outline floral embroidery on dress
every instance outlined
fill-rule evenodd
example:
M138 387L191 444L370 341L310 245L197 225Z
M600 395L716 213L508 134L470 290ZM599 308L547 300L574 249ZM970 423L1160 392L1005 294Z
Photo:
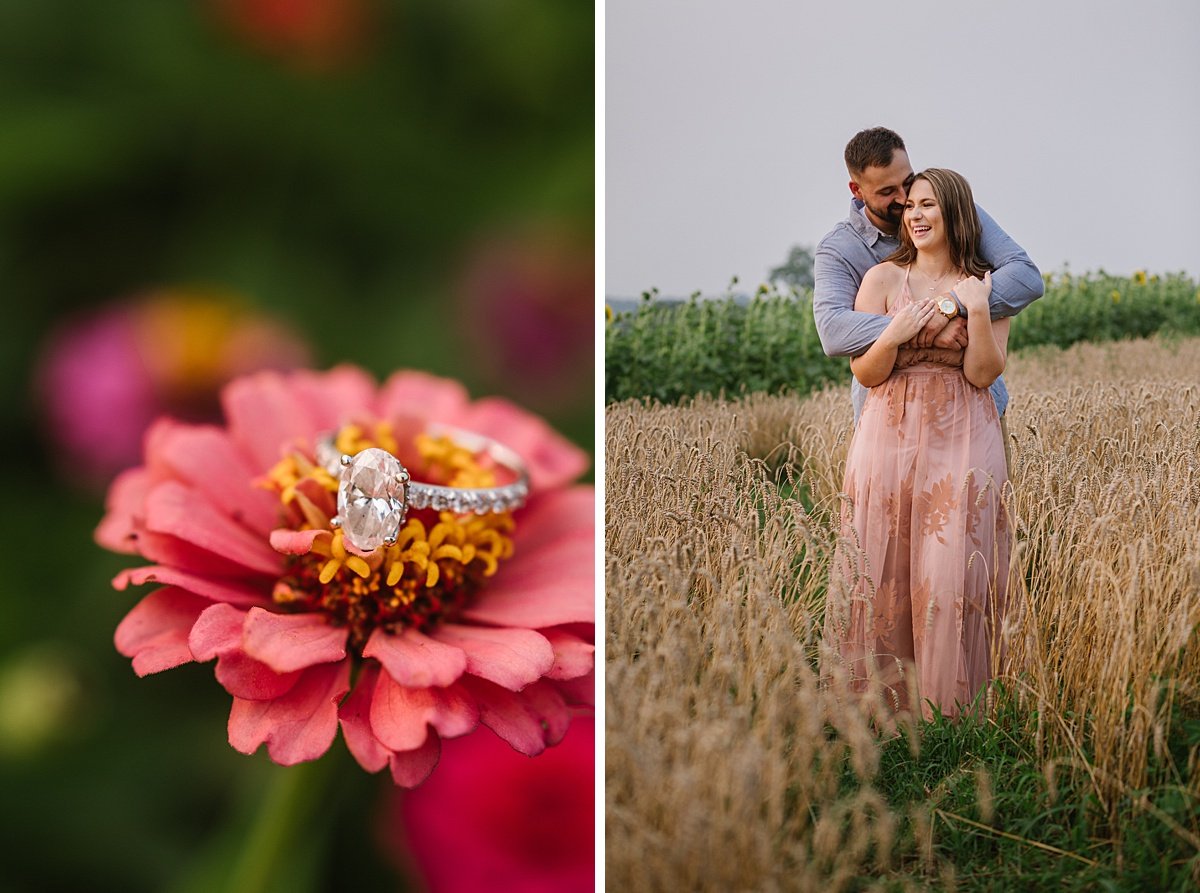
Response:
M942 533L958 506L957 496L952 474L948 474L929 488L915 497L914 509L920 525L919 532L923 537L934 536L942 545L947 542Z
M896 614L895 610L896 590L894 581L886 580L881 583L876 592L875 607L872 620L872 636L876 641L876 650L883 653L891 653L894 649L892 637L896 627Z

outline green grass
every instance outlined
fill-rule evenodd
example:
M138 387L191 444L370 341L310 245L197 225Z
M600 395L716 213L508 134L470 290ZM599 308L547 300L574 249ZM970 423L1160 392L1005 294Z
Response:
M864 890L882 881L885 889L904 889L904 882L943 886L951 876L958 891L1192 891L1200 878L1200 851L1187 837L1200 803L1184 789L1188 779L1178 777L1179 762L1158 762L1151 788L1130 793L1118 807L1119 821L1113 827L1089 790L1086 773L1058 764L1052 784L1034 747L1034 717L1000 686L996 688L997 708L990 718L966 717L956 723L939 716L917 725L917 747L912 746L906 732L884 745L878 775L872 783L901 819L893 871L881 877L860 879ZM1200 732L1180 716L1176 739L1183 748L1200 744ZM861 783L847 766L842 777L843 794L852 793Z

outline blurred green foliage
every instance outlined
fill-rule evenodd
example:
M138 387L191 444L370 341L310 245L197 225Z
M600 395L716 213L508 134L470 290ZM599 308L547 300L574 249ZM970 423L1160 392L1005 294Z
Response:
M1046 295L1019 314L1011 329L1009 346L1013 349L1045 345L1065 347L1080 341L1100 342L1145 337L1160 332L1183 335L1200 334L1200 292L1195 281L1181 274L1161 276L1138 271L1131 277L1114 276L1101 271L1077 276L1063 273L1047 277Z
M825 381L836 380L849 370L846 360L826 357L820 346L807 293L783 293L765 286L746 304L732 298L702 299L695 296L681 304L661 303L646 294L635 311L617 314L606 324L605 359L606 401L646 397L669 403L691 395L762 391L775 392L789 387L805 393Z
M392 0L367 4L373 25L357 56L332 70L316 71L245 44L220 19L211 0L130 0L117 8L94 0L48 0L36 4L0 3L0 283L12 312L4 329L0 381L17 407L32 353L46 330L65 313L162 284L204 282L244 292L262 308L285 315L313 340L321 366L350 359L381 375L400 367L417 367L463 379L476 394L504 391L472 366L455 292L473 244L493 232L549 220L591 242L593 207L593 18L591 6L543 0L435 3ZM566 420L577 439L590 443L591 400ZM6 412L6 436L15 420Z
M398 367L419 368L462 380L474 395L501 394L525 402L496 371L478 362L468 326L479 307L463 294L464 273L480 244L553 229L591 248L594 200L594 8L558 0L327 0L298 6L361 8L366 26L334 54L315 61L307 47L253 40L230 24L227 10L271 6L254 0L129 0L118 5L90 0L0 2L0 290L6 312L0 338L0 434L5 502L0 534L11 547L0 599L0 694L0 731L41 704L46 720L1 742L0 891L203 889L278 772L261 754L247 759L228 748L224 725L231 701L206 667L188 667L139 681L112 645L113 629L141 595L113 592L108 582L130 559L102 553L90 540L102 510L101 494L81 492L56 479L32 396L32 370L44 339L65 321L103 305L161 287L197 284L232 291L299 330L311 342L319 367L353 361L381 378ZM376 849L377 793L390 782L345 765L337 800L305 828L314 835L295 844L322 867L273 882L289 890L397 888L401 883ZM589 450L593 443L592 356L577 357L587 374L576 398L544 411L551 423ZM591 345L592 292L560 296L582 305Z
M610 315L606 323L605 360L606 402L642 397L670 403L698 394L793 391L803 395L829 383L849 381L849 360L824 355L812 316L811 291L782 291L764 284L749 301L729 297L705 300L695 296L683 303L659 302L648 292L635 310ZM1117 277L1101 271L1074 277L1067 273L1046 277L1046 294L1022 312L1012 326L1009 344L1014 350L1041 345L1067 346L1080 341L1106 341L1147 336L1159 332L1187 335L1200 334L1200 291L1196 282L1182 274Z

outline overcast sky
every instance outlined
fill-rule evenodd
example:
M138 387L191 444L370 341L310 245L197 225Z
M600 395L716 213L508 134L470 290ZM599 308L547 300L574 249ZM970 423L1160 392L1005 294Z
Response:
M903 136L914 168L951 167L969 178L977 200L1046 272L1106 270L1113 273L1185 271L1200 277L1200 3L1189 0L1015 0L986 3L963 0L804 2L797 0L605 0L605 293L628 298L655 286L665 295L720 294L735 274L748 292L797 244L813 246L848 212L849 195L842 155L847 140L860 129L883 124Z

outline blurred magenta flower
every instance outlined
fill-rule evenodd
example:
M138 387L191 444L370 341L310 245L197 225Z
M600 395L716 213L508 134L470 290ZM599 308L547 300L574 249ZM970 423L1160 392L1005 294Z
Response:
M216 678L234 698L227 729L232 747L249 754L265 743L272 761L286 765L317 759L329 748L340 725L350 752L368 772L388 766L397 785L415 786L433 772L443 741L487 726L524 755L536 755L565 735L573 706L593 704L594 490L568 484L586 468L587 456L536 417L501 399L470 400L460 384L418 372L397 372L380 388L361 370L345 366L328 372L260 373L233 381L221 394L228 427L157 421L146 435L145 465L123 472L114 482L95 538L105 548L143 556L153 564L119 574L114 586L160 583L119 625L114 640L140 676L194 661L216 660ZM355 547L350 524L336 526L332 517L349 513L320 444L328 431L338 452L354 456L383 449L436 487L496 487L497 470L479 448L462 444L462 430L502 442L523 460L528 472L529 501L523 508L479 514L413 506L393 539L366 550Z
M560 745L537 760L527 760L490 735L479 735L446 743L438 773L424 787L394 795L386 838L392 848L408 852L430 893L473 893L484 889L496 893L580 893L594 889L595 793L594 721L590 716L576 719Z
M373 18L372 4L367 0L209 0L209 4L218 19L232 34L257 51L281 58L298 67L314 71L326 71L341 67L358 59L366 48Z
M167 289L68 321L50 336L42 348L35 377L36 400L48 438L58 453L63 474L83 484L104 485L119 471L138 463L144 432L156 417L165 414L196 421L219 418L218 389L236 376L260 369L290 369L309 363L309 349L302 339L280 322L247 310L235 294L195 288Z
M593 245L564 227L541 226L501 235L482 241L466 264L467 272L460 289L461 317L470 325L464 334L485 372L496 380L502 380L516 397L543 410L560 410L583 394L590 405L593 391L590 383L594 375L595 292Z

